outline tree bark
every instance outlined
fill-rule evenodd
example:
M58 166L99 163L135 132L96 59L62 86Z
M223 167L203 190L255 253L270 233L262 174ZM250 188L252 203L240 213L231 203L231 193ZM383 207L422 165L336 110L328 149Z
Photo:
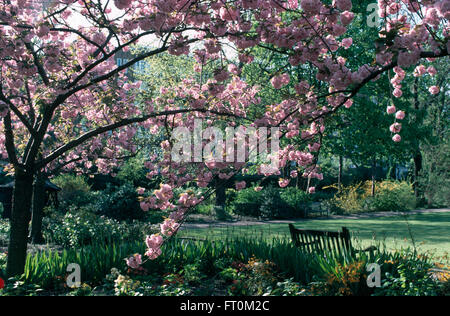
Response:
M422 155L420 151L418 151L414 157L413 159L414 161L414 183L413 185L414 189L414 193L417 199L420 195L419 188L419 176L420 172L422 169Z
M342 180L343 164L343 157L341 154L339 157L339 163L338 180L338 192L341 192Z
M45 186L46 178L43 173L39 172L36 177L36 179L33 188L32 216L32 220L30 237L32 244L41 244L45 242L42 233L42 228L43 210L45 206L46 198L46 191Z
M216 181L216 206L224 207L226 204L226 183L217 178Z
M32 201L33 179L34 177L32 172L16 170L15 175L15 183L14 187L12 211L10 225L10 237L8 249L7 266L7 273L8 277L17 276L23 274L25 266L27 250L28 228L31 217L31 205Z
M372 167L372 181L371 196L374 197L375 195L375 188L376 172L376 160L377 159L373 158Z

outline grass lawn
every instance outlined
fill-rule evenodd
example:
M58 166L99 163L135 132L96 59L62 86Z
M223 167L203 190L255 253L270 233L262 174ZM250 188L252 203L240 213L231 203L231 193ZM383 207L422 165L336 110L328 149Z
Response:
M300 220L294 224L298 228L336 231L341 230L342 226L349 228L352 233L354 246L360 248L372 245L384 245L389 249L398 249L408 247L412 247L412 236L418 249L422 252L432 250L436 255L440 256L450 253L450 212L445 213L413 214L407 216L411 235L404 217L399 216L359 219L341 219L311 220ZM287 224L274 224L270 224L243 226L211 227L207 228L191 228L181 231L179 235L199 238L224 239L227 237L242 236L250 237L254 236L267 238L278 237L290 238Z

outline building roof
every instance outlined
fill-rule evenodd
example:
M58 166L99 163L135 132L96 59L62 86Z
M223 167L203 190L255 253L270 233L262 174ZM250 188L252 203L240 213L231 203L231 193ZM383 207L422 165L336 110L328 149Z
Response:
M46 190L49 191L61 191L61 188L60 188L48 180L46 180L45 185ZM3 185L0 185L0 189L13 189L14 185L14 181L13 181Z

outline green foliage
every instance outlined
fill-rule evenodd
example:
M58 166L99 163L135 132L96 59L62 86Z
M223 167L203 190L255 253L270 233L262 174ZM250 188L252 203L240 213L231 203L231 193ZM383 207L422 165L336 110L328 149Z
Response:
M128 183L117 188L110 186L99 195L99 200L96 205L97 213L117 220L126 220L143 219L145 214L141 208L138 201L138 195L134 186Z
M267 186L262 192L263 202L260 208L261 216L266 219L279 218L289 218L293 217L295 213L295 209L290 206L287 202L282 199L279 189L272 186Z
M388 181L384 181L377 184L376 193L375 197L368 197L366 201L366 205L367 210L372 211L405 211L414 209L416 205L416 199L413 192L411 184L406 182Z
M116 220L96 215L84 207L79 209L72 209L64 215L55 214L50 217L44 218L43 231L44 238L50 243L73 248L94 243L98 243L129 240L142 240L145 231L150 231L150 228L145 225L138 222L134 222L130 224L121 223Z
M231 295L244 296L250 296L261 295L274 286L280 278L275 264L267 260L265 262L254 257L249 259L248 264L237 264L237 274L236 279L232 281L232 285L228 288Z
M304 217L306 208L312 200L310 195L303 191L293 187L284 188L280 188L272 186L267 186L258 192L253 189L255 188L248 188L237 192L231 204L234 213L239 215L257 217L262 217L267 219L278 218L291 218Z
M382 287L376 289L374 295L379 296L435 296L441 294L444 284L432 278L429 271L433 268L433 265L427 257L417 256L411 253L407 253L403 255L398 255L389 261L385 261L382 269L384 273L382 280Z
M371 190L372 182L368 181L345 187L331 199L327 203L331 211L339 214L348 213L368 212L395 211L404 211L413 209L416 205L416 200L410 183L390 180L381 181L376 183L375 196L371 197Z
M238 215L257 217L261 216L260 215L260 207L263 201L262 192L256 192L254 188L248 188L235 192L236 194L232 203L232 208L234 213Z
M450 138L447 137L445 141L434 146L426 146L427 150L424 155L424 169L419 179L420 189L424 194L429 206L440 207L450 207Z
M218 293L214 287L218 285L227 290L229 295L368 295L373 292L365 285L366 274L365 269L366 263L379 263L382 268L382 288L375 290L375 295L436 295L445 292L444 284L429 278L429 270L432 266L428 257L419 256L408 250L390 253L380 250L370 254L361 254L356 257L333 258L319 253L310 254L302 252L285 239L274 239L270 241L252 238L240 238L202 242L179 240L175 238L164 245L162 255L155 260L145 262L141 274L127 268L123 259L135 253L144 253L145 245L142 241L92 245L60 252L52 251L39 252L33 255L28 255L24 274L20 279L8 283L8 293L25 293L32 294L34 289L50 290L57 293L68 292L65 286L66 270L68 263L77 263L81 266L83 288L70 293L70 295L93 295L92 287L96 286L104 294L139 296L144 295L200 295Z
M9 220L4 219L0 219L0 246L7 246L9 238L9 234L10 230Z
M146 176L148 172L145 167L144 163L144 159L140 156L134 157L128 160L121 166L119 171L115 177L123 183L129 183L137 187L147 187L150 181Z
M80 206L88 204L92 201L92 197L89 186L85 177L77 175L67 174L63 174L52 179L52 182L61 188L61 190L58 194L58 198L62 207L59 207L63 210L70 205L75 205Z
M293 209L294 209L298 217L305 217L305 211L308 207L308 204L316 197L304 191L294 187L288 187L280 191L280 195L283 200Z

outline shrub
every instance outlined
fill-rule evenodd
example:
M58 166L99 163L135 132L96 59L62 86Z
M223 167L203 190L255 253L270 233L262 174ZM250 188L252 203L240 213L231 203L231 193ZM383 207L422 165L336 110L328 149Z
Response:
M234 200L232 203L232 208L234 213L238 215L247 216L257 217L261 216L260 209L263 200L262 191L257 192L252 188L248 188L236 192Z
M124 183L124 182L129 183L137 187L149 187L149 183L153 185L154 180L149 180L146 176L148 171L145 167L143 155L139 155L139 156L128 159L120 168L117 174L117 179Z
M268 219L275 218L294 218L304 217L309 204L312 200L312 196L303 191L293 187L283 188L269 186L258 192L253 189L255 188L248 188L237 192L234 200L231 204L235 214L254 217L263 217Z
M305 217L305 212L309 204L312 200L312 195L307 193L306 192L294 187L288 187L280 190L280 195L283 201L292 208L295 212L296 217Z
M99 195L99 200L96 206L98 215L103 215L118 220L126 220L143 219L145 215L139 204L138 195L134 186L130 184L125 184L117 188L110 186Z
M377 183L375 197L367 197L365 203L365 208L370 211L404 211L413 209L416 205L416 199L411 184L406 182L392 181L385 181ZM367 192L369 189L366 183L365 188Z
M417 256L414 254L408 253L410 254L400 255L390 260L386 260L381 268L384 273L382 277L382 287L376 289L374 295L379 296L433 296L440 295L443 284L431 277L430 270L434 266L426 256Z
M145 231L151 231L150 227L144 225L137 222L130 224L123 224L113 219L98 216L91 212L89 208L73 208L63 216L53 213L51 217L44 218L43 225L43 233L44 237L48 242L72 248L95 243L109 243L114 241L135 240L143 240Z
M375 196L371 197L371 190L372 182L368 181L345 187L331 199L327 202L329 207L332 212L340 214L345 213L356 213L366 211L403 211L413 209L416 205L416 201L411 184L404 182L388 180L376 183Z
M419 192L423 193L427 201L428 207L450 207L450 167L449 169L450 161L450 137L444 137L444 141L434 146L428 145L423 149L423 169L419 178Z
M86 180L85 177L68 174L64 174L56 177L51 181L62 189L58 194L58 199L61 203L61 209L65 208L69 205L75 205L80 206L85 205L91 202L92 198L90 190L91 189Z
M0 219L0 246L7 246L9 241L9 237L10 229L9 220L4 219Z
M260 208L261 216L266 219L279 219L290 218L294 217L295 213L295 209L293 208L287 203L283 200L280 194L280 190L272 186L269 186L264 189L262 194L263 202Z

